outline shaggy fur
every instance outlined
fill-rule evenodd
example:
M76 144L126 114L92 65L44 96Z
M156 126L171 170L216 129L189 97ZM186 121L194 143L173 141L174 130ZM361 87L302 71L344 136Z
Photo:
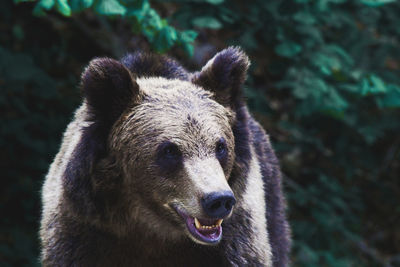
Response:
M243 101L241 91L249 64L247 56L237 48L230 47L220 52L197 73L189 73L175 61L166 57L136 53L128 55L119 62L108 58L93 59L82 75L83 102L65 132L61 148L50 168L43 187L43 209L41 226L42 262L44 266L287 266L290 247L289 229L284 212L285 206L282 192L279 165L266 134L249 113ZM222 239L215 247L196 241L175 209L185 210L191 217L208 218L199 201L209 193L230 191L235 195L236 203L230 215L224 218ZM222 154L217 154L216 147L223 140L226 147Z

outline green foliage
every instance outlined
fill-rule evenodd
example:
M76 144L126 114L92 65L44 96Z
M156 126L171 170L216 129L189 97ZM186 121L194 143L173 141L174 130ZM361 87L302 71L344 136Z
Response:
M168 25L167 21L161 18L155 10L151 8L148 0L58 0L38 0L35 6L33 13L38 16L46 16L46 12L53 9L67 17L77 14L88 9L92 9L95 14L105 16L111 19L116 16L120 16L131 24L132 29L144 35L152 45L153 49L159 52L165 52L169 50L175 45L181 46L190 57L193 52L193 43L196 36L193 31L178 31L174 28ZM31 2L36 0L14 0L15 3L26 2ZM208 1L214 4L223 1ZM216 27L215 23L212 23L210 27Z
M194 26L201 28L220 29L222 26L222 24L216 19L212 17L198 17L194 19L193 20L192 22Z
M287 57L290 58L296 56L296 54L300 53L302 49L303 48L299 45L293 42L285 42L281 44L280 44L275 47L275 53L283 57Z
M36 241L40 206L40 186L49 164L57 151L62 132L79 100L77 90L78 76L91 57L106 55L119 56L129 50L148 47L159 52L169 51L189 65L199 68L198 58L207 58L210 54L207 49L212 46L220 49L228 45L240 45L250 56L252 63L245 93L252 110L268 131L282 164L294 242L292 256L293 266L399 266L399 235L398 220L400 213L398 208L400 157L400 2L391 0L284 0L266 1L182 0L154 1L150 4L148 0L40 0L13 6L7 1L0 3L0 27L3 31L0 35L0 99L1 125L0 136L2 171L0 211L6 215L0 222L0 260L12 266L32 266L37 264L38 246ZM199 32L200 37L195 51L193 44ZM191 62L182 52L194 56ZM14 0L15 4L29 0ZM12 210L7 204L13 203Z
M395 0L361 0L362 3L369 6L376 7L384 5L388 3L391 3L397 1Z
M127 11L127 9L116 0L98 0L94 6L96 12L101 15L111 16L114 15L125 15Z
M14 53L0 46L0 74L1 82L0 109L1 115L0 124L3 126L0 131L0 158L2 162L2 179L1 185L3 189L0 199L0 210L4 215L0 225L0 234L2 241L0 248L0 257L5 266L39 266L37 259L38 252L37 237L37 220L40 209L38 191L43 175L48 166L50 153L55 154L58 144L59 134L66 122L66 116L63 112L67 104L71 105L70 101L65 101L55 89L57 85L56 81L35 64L31 56L23 53ZM7 213L11 205L13 209L12 214Z

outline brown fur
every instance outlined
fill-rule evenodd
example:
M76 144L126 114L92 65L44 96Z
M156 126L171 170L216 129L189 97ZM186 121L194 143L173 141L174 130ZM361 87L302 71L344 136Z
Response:
M193 74L188 73L174 61L164 57L155 65L156 57L139 55L129 56L122 60L123 64L111 59L97 59L91 62L82 77L84 101L64 135L63 143L48 173L43 189L43 213L41 230L43 266L276 266L286 266L289 247L289 234L284 212L283 198L280 186L279 167L275 161L270 163L269 158L275 159L266 135L252 119L242 102L240 89L244 81L249 62L244 53L235 48L228 48L217 55L199 73ZM223 238L217 246L207 246L193 241L182 219L173 208L178 207L187 211L192 217L207 218L199 200L207 193L232 190L237 200L231 215L223 221ZM165 142L175 143L181 152L181 159L172 164L159 156L159 146ZM218 159L215 154L216 144L222 136L226 141L227 147L226 159ZM267 197L265 193L271 194L273 207L265 201ZM269 183L279 187L264 188Z

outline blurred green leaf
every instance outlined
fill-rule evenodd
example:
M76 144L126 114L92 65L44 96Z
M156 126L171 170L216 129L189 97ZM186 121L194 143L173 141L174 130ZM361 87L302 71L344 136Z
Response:
M140 23L144 19L151 9L149 2L146 0L142 0L144 1L134 1L128 5L127 16L135 16L138 20Z
M126 12L127 11L125 7L123 5L122 6L118 0L99 0L95 2L94 7L97 13L104 15L124 15Z
M400 87L393 85L389 85L388 88L387 93L376 99L377 103L380 108L400 108Z
M166 26L159 32L155 38L155 46L156 50L160 52L164 52L171 48L175 43L177 39L177 35L176 31L172 27Z
M375 75L369 75L369 76L363 79L361 85L361 91L362 95L367 96L365 95L378 94L384 93L386 92L386 88L385 84L382 79Z
M38 0L13 0L14 3L19 4L17 3L28 2L34 2Z
M221 25L220 21L213 17L209 17L203 16L205 17L198 17L194 18L192 22L194 26L201 28L219 29L222 27L222 23Z
M368 6L376 7L391 3L396 2L396 0L361 0L362 3Z
M70 5L72 12L79 12L91 7L93 4L94 0L69 0Z
M279 45L275 47L275 52L279 55L281 56L290 58L293 57L302 51L302 47L298 44L293 42L284 42L286 43L279 44Z
M40 0L36 5L33 11L34 14L38 16L41 16L45 14L44 10L50 10L55 4L55 0Z
M23 28L19 25L14 25L12 29L13 34L17 39L22 40L24 39L25 35Z
M56 0L56 8L59 12L65 16L71 16L71 9L69 5L67 0Z
M316 17L311 14L307 12L297 12L293 17L295 21L305 24L310 25L314 24L316 21Z
M187 55L191 56L189 57L193 56L194 50L193 43L197 36L198 35L197 32L191 30L187 30L180 33L178 36L179 41L183 47L183 48Z
M180 37L180 39L184 42L190 43L194 41L196 38L198 34L198 33L192 30L189 30L181 32Z
M223 0L205 0L205 2L207 2L211 4L217 5L222 3L225 1Z

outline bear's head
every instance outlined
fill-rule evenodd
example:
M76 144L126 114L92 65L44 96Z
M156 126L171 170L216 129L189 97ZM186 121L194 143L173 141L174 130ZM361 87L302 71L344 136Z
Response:
M187 72L176 62L166 57L140 54L127 55L121 62L107 58L93 59L82 75L82 88L86 113L84 120L88 125L82 130L81 139L67 168L64 179L64 193L70 210L76 217L123 236L140 228L145 233L169 240L189 237L200 244L217 244L222 236L223 220L228 219L236 202L235 196L230 184L231 173L236 164L237 148L233 130L237 121L236 111L242 106L241 91L249 64L247 56L237 48L229 48L220 52L205 65L201 71L192 74Z

